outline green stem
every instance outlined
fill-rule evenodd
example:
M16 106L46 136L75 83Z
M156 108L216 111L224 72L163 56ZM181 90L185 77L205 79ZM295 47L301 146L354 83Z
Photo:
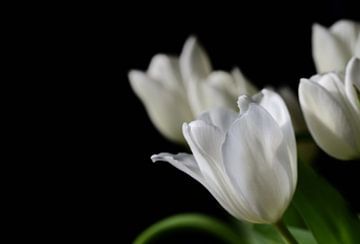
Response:
M281 220L274 224L274 225L280 233L283 238L285 242L285 243L290 244L298 244L298 242L296 240L287 228L282 219L279 219Z
M182 215L177 215L167 218L156 223L151 226L144 231L135 239L134 244L146 244L151 242L167 234L183 230L197 230L205 232L211 234L216 237L228 243L233 244L238 244L242 242L240 236L231 228L226 224L214 218L209 217L204 215L196 214L180 214Z

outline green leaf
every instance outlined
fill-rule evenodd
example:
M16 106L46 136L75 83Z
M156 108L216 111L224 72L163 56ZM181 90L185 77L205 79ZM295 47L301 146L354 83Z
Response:
M143 244L152 243L159 238L163 238L167 235L172 235L176 234L180 231L198 231L202 232L207 233L219 239L231 244L246 244L250 243L245 240L246 239L241 237L241 229L238 231L236 231L231 227L227 224L215 218L200 214L181 214L169 217L154 224L148 228L139 235L134 242L134 244Z
M337 191L322 178L317 175L311 168L303 164L299 163L299 179L297 189L293 200L293 204L304 220L306 224L313 234L319 244L355 244L360 243L360 222L356 217L349 209L345 201Z
M307 229L307 227L305 223L300 214L294 206L293 204L290 204L283 217L283 219L286 225L292 227L296 227L302 229Z
M242 235L247 239L249 243L254 244L275 244L284 243L283 239L278 231L274 226L270 225L250 224L241 222L243 223L238 224L240 229L242 230ZM316 240L310 231L301 228L293 227L289 227L289 230L293 235L299 244L317 244Z

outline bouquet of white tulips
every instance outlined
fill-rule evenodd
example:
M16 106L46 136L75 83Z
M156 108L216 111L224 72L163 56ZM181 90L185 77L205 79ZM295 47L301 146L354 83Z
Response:
M203 185L226 211L237 220L238 224L225 223L209 216L190 214L173 216L154 224L137 237L135 244L147 243L164 232L187 228L207 232L229 243L300 243L355 244L360 243L360 219L348 207L341 195L312 169L310 162L313 157L309 156L317 153L316 145L327 154L339 160L360 160L360 23L345 20L340 20L328 29L317 24L313 25L313 56L318 73L309 78L299 78L298 101L296 95L287 87L278 90L267 88L259 90L236 68L229 72L213 70L208 55L193 36L187 40L179 58L161 54L154 56L146 72L135 70L129 72L130 83L135 93L143 103L151 120L162 135L174 142L189 146L189 152L155 154L150 157L153 162L164 161L184 172Z

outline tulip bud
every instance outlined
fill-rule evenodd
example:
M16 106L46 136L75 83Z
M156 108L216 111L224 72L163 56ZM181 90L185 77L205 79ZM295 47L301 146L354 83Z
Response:
M329 29L328 29L318 24L313 25L312 43L313 53L313 57L318 73L321 73L333 71L340 71L344 70L346 64L351 58L353 56L360 58L360 25L359 23L347 20L341 20L333 24Z
M299 94L300 104L308 127L315 141L325 152L334 157L339 159L346 160L352 159L360 157L360 99L359 95L360 89L360 60L357 58L352 58L346 67L345 78L340 74L332 72L321 75L314 76L309 79L301 79L299 87Z

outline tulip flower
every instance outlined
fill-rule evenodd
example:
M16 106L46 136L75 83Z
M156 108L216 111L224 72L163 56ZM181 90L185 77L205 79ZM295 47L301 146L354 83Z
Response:
M183 143L184 139L181 132L181 126L183 122L188 122L194 119L205 111L211 108L221 106L228 107L236 111L235 103L238 96L242 94L252 94L256 93L256 89L247 80L237 67L230 73L222 71L213 71L207 54L194 37L190 37L186 42L179 58L161 54L154 56L146 72L135 70L129 71L129 78L131 86L134 91L143 103L152 122L161 133L170 140Z
M224 209L236 218L253 223L275 223L279 221L291 200L297 183L297 157L295 137L289 113L283 100L278 94L265 88L262 92L252 97L245 95L239 97L238 103L240 114L226 108L217 108L202 114L198 120L183 124L183 134L193 154L181 153L177 154L161 153L150 157L154 161L165 161L189 175L206 187Z
M328 29L318 24L313 25L312 43L313 49L313 57L318 73L321 73L335 71L343 71L347 62L354 56L360 58L360 25L359 23L347 20L340 20L334 24Z
M299 87L299 94L300 104L308 127L315 141L325 152L334 157L339 159L346 160L352 159L360 157L360 98L359 94L360 90L360 59L353 57L346 66L345 76L332 72L321 75L314 76L309 79L301 79Z

